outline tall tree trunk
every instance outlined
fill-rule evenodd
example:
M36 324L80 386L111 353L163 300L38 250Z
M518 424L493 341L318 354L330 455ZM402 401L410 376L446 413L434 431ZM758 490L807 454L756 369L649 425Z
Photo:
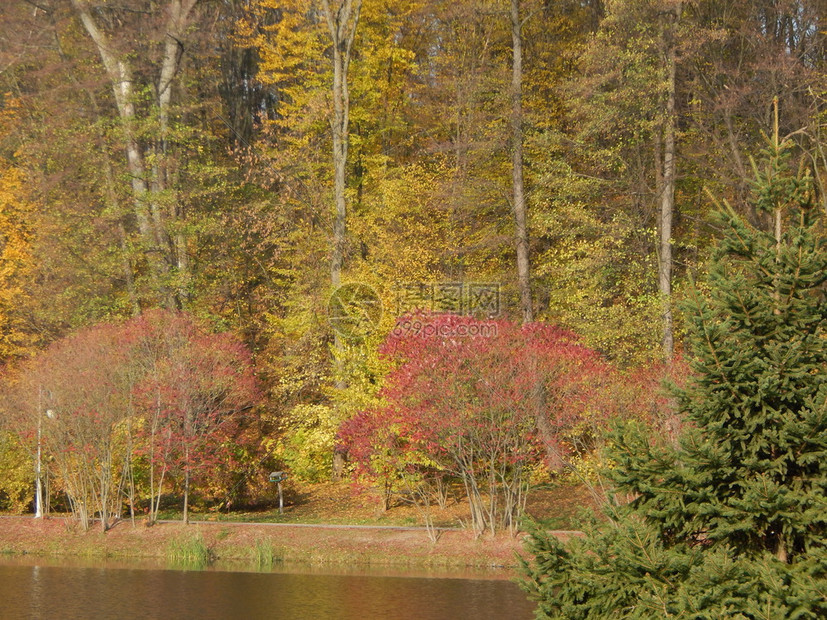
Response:
M334 289L341 284L341 274L343 266L346 235L346 169L349 140L349 106L348 70L351 58L352 47L361 11L362 0L341 0L332 7L329 0L323 0L323 6L333 48L333 83L332 87L333 109L331 124L333 149L332 158L334 177L334 217L331 265L331 279Z
M157 98L159 125L159 135L155 147L155 161L159 163L155 177L161 190L170 190L170 173L168 169L169 123L173 83L179 68L184 51L183 38L190 14L199 0L171 0L170 8L160 74L157 86ZM175 292L177 305L181 306L189 296L187 285L189 277L189 265L185 235L179 230L175 235L174 240L170 238L162 224L164 217L158 204L153 202L153 213L155 220L159 223L157 227L159 242L168 254L170 264L176 268L178 277L178 286ZM183 217L181 205L176 202L172 207L168 217L177 220Z
M779 200L776 205L773 215L774 229L774 236L776 243L775 252L776 274L774 281L774 295L776 306L773 313L780 316L781 310L780 306L781 298L780 283L778 275L779 266L781 259L783 224L782 204ZM781 149L781 144L779 134L779 120L778 97L773 98L773 140L772 145L774 153L780 153ZM785 553L783 561L786 561L786 551ZM779 543L783 545L783 537ZM778 559L782 559L780 554Z
M156 102L160 128L156 143L147 152L153 162L151 174L148 174L146 160L135 127L136 120L134 74L127 55L118 53L107 35L99 26L92 14L86 0L71 0L84 28L94 42L111 84L118 114L122 124L123 136L127 167L130 176L135 217L153 280L165 305L170 308L180 308L182 292L170 289L169 277L172 266L186 267L186 261L175 260L176 247L172 244L166 231L165 219L156 196L166 188L165 172L159 168L166 148L172 83L180 65L182 46L182 32L186 28L188 17L199 0L170 0L165 33L164 52L161 62L159 81L157 85Z
M523 324L533 322L533 310L530 283L530 271L527 220L524 192L523 169L523 145L522 74L522 45L519 0L512 0L510 13L512 38L512 73L511 96L512 103L511 120L512 159L513 209L515 225L516 261Z
M114 166L107 150L103 150L102 157L104 168L105 194L109 209L114 214L119 214L117 225L118 237L121 253L121 263L129 301L132 308L133 317L141 313L140 302L134 278L134 270L129 250L128 237L125 224L126 214L121 207L116 187ZM103 119L94 91L86 89L88 98L96 117L99 121ZM102 144L107 140L104 132L100 130L99 135ZM72 75L71 80L79 90L83 88ZM56 44L60 47L60 39L56 36Z
M522 319L524 325L534 320L530 280L530 271L526 208L524 194L523 165L523 148L522 71L522 44L520 10L519 0L511 0L510 11L510 19L512 38L511 128L512 148L512 180L518 284L519 288ZM547 396L539 373L536 352L531 352L531 371L537 378L533 390L535 424L540 434L546 456L546 464L550 471L556 470L561 463L560 453L556 448L553 431L547 415Z
M659 232L660 236L658 259L658 287L662 302L662 313L663 331L662 346L665 359L670 361L674 352L674 345L671 284L673 264L672 245L672 227L674 208L676 169L675 103L676 93L676 55L674 29L680 17L681 3L678 3L673 16L673 23L668 26L664 36L664 47L663 54L667 75L667 89L664 116L663 141L663 169L660 202Z
M135 215L139 231L148 248L154 248L154 237L145 198L148 190L142 153L136 138L134 125L136 114L134 104L133 76L130 67L126 61L116 55L114 49L105 33L100 29L91 14L85 0L71 0L84 27L96 46L111 84L116 105L122 124L127 165L131 180Z
M349 138L349 102L348 72L353 44L361 12L362 0L340 0L332 7L330 0L323 0L323 8L333 48L333 82L332 86L333 112L331 123L332 142L333 146L332 159L334 178L334 217L331 259L331 283L334 290L341 285L346 239L346 217L347 213L346 192L346 172ZM345 386L342 376L341 352L342 346L340 335L336 333L334 337L334 346L336 353L336 387L343 390ZM341 479L345 456L339 449L335 448L333 458L333 480Z

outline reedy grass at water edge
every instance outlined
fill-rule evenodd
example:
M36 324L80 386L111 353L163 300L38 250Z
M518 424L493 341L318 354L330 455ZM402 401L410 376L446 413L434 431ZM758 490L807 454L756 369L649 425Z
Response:
M168 542L166 550L166 559L172 565L179 568L184 568L201 569L207 566L213 558L211 551L200 533L186 533L173 538Z
M251 554L252 560L260 570L269 570L273 568L274 564L283 562L285 553L283 548L274 546L271 541L258 539L251 549Z

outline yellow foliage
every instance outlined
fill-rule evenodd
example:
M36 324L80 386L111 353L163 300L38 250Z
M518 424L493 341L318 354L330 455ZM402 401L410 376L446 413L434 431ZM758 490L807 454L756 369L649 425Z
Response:
M311 115L306 113L312 109L326 109L324 86L331 80L332 66L323 55L329 44L329 36L320 5L312 0L259 0L252 11L253 18L258 17L262 25L258 28L243 23L238 27L239 35L245 43L257 48L261 57L259 79L279 90L280 96L278 125L290 128L307 130L308 126L323 120L325 115ZM273 23L267 23L263 16L276 11L280 17ZM324 130L325 125L320 123L318 130Z
M34 475L32 461L15 436L7 432L0 432L0 509L10 510L14 512L23 512L31 498L32 485Z
M568 460L570 467L566 469L563 476L565 481L569 481L575 484L585 482L597 482L601 472L606 469L606 463L601 459L599 450L595 450L576 455Z
M286 467L296 479L311 482L319 482L330 478L332 467L332 455L339 422L332 408L324 405L310 405L300 404L289 411L282 421L286 431L272 446L272 455L284 463Z
M353 266L353 277L374 285L378 290L390 293L397 282L430 282L439 281L446 250L450 243L450 216L436 191L443 170L427 170L418 164L391 169L378 169L369 175L367 182L373 190L365 199L365 212L350 226L353 236L370 244L370 256Z
M26 283L32 275L33 262L31 251L30 220L32 209L27 199L25 174L0 155L0 362L25 355L33 346L33 340L27 330L21 310L27 297ZM17 113L17 107L12 101L0 113L0 138L7 132Z

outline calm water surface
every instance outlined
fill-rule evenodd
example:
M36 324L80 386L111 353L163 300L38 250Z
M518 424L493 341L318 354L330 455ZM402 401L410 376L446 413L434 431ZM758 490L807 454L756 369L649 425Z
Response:
M101 620L121 618L161 619L243 619L430 620L531 619L533 606L513 582L480 574L459 578L363 574L329 574L293 571L310 570L305 567L283 571L262 573L214 570L188 571L120 567L111 564L104 566L52 565L29 559L22 561L0 560L0 617L4 620L29 619L89 619Z

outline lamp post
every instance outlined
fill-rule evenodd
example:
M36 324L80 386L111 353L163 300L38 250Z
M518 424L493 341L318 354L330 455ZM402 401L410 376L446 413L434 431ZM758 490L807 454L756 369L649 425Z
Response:
M42 387L39 388L38 405L37 436L36 459L36 485L35 508L35 518L43 518L43 504L42 463L42 422L43 418L42 405L42 400L43 392ZM54 419L54 412L49 408L44 414L50 419Z
M36 462L35 471L36 475L35 514L35 518L43 518L43 512L42 508L43 502L43 496L41 474L42 438L42 385L39 389L37 415L38 413L37 424L37 433Z

